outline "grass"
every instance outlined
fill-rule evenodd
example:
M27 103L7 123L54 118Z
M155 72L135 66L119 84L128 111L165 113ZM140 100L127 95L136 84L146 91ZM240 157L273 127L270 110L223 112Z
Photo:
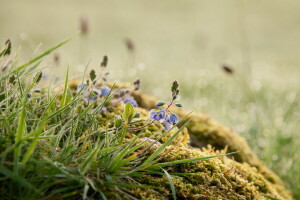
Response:
M24 51L23 58L33 57L32 53L41 40L45 44L50 44L58 40L68 32L77 28L77 20L83 12L88 13L92 20L90 34L86 39L88 49L85 53L86 59L92 57L91 66L99 66L99 55L107 54L111 57L113 77L119 79L127 81L138 76L142 78L142 90L160 97L164 100L168 84L175 78L181 82L181 91L182 103L189 109L207 114L221 123L231 128L236 132L246 138L251 147L263 161L283 179L288 187L291 188L296 197L300 199L300 160L299 115L300 111L299 100L299 70L298 47L295 43L300 32L297 20L299 18L298 3L289 1L284 4L278 1L255 1L247 2L244 10L246 17L245 27L250 45L252 66L252 73L242 70L240 47L239 41L243 39L238 34L240 27L236 26L237 12L242 9L237 9L235 1L224 1L221 6L217 3L200 1L196 4L190 0L181 5L173 2L146 4L142 1L117 5L113 3L97 6L99 4L63 3L56 4L51 2L37 3L23 3L11 1L0 8L1 12L0 22L2 27L1 41L5 41L8 36L12 39L15 48L21 45ZM71 47L64 47L60 52L62 62L58 68L51 69L63 76L67 65L74 66L87 61L77 59L79 50L72 43ZM125 37L130 37L136 45L136 56L128 55L122 42ZM221 71L219 67L224 62L232 63L235 70L234 76L229 76ZM84 67L70 67L71 74L82 72ZM29 22L37 22L37 27L28 26ZM40 12L46 13L40 19L36 20ZM53 60L49 59L49 64L43 66L50 67ZM60 13L53 17L52 12ZM49 28L44 26L50 22ZM10 12L16 9L20 12ZM47 6L47 10L42 9ZM136 6L136 10L131 9Z
M170 185L173 198L176 199L176 192L171 175L163 168L169 166L209 159L227 155L220 155L179 160L160 163L158 157L185 127L189 120L151 154L147 156L147 150L177 126L173 126L170 130L164 132L158 139L148 143L140 138L140 134L127 139L128 129L137 121L135 108L129 103L126 104L118 126L116 125L112 128L107 128L107 122L98 120L99 110L108 105L115 91L113 87L110 93L99 101L83 104L85 86L73 95L68 87L69 75L67 70L63 91L52 96L51 87L40 90L36 89L42 78L42 72L34 64L39 62L43 57L55 50L67 41L63 41L22 65L14 65L13 62L1 69L0 82L0 125L1 129L0 136L0 199L73 199L81 198L86 199L93 198L108 199L107 194L114 193L114 197L120 193L134 199L124 188L157 188L153 186L140 184L134 177L142 177L145 173L166 176ZM99 130L100 123L105 123L106 128L103 132ZM2 61L11 59L3 54ZM93 75L92 80L97 77ZM183 117L178 123L185 119Z

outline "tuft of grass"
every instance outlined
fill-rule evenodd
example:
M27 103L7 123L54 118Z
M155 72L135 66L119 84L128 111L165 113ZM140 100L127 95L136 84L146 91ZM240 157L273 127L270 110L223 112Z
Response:
M174 129L175 126L152 143L148 143L140 138L140 134L128 139L128 129L134 122L136 111L130 103L126 104L122 115L123 125L117 128L109 129L107 124L105 131L99 130L99 114L103 107L108 104L113 93L114 86L109 94L98 102L83 104L85 86L74 95L68 89L69 71L67 71L63 90L54 95L50 92L45 93L49 88L35 92L42 77L41 70L32 78L33 74L43 58L67 42L67 39L42 53L38 56L20 66L11 65L9 70L2 71L0 75L0 172L0 199L76 199L80 198L87 199L91 197L99 199L108 199L107 194L113 192L120 195L124 193L120 188L146 188L153 189L158 187L141 184L135 181L135 177L142 177L145 173L152 174L165 174L168 178L173 198L176 199L176 192L171 175L162 167L208 159L213 157L206 157L182 160L161 164L157 158L183 129L188 122L179 129L151 155L146 156L147 150L153 146L157 141Z

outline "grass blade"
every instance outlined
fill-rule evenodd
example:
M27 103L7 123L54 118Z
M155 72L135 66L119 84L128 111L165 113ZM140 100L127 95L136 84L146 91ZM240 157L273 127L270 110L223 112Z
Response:
M163 144L152 154L146 159L142 165L142 166L146 166L150 164L166 147L172 142L175 138L185 127L190 121L189 119L187 122L185 122L183 126L178 130L177 130L175 134L174 134Z
M15 73L34 63L38 61L45 56L49 54L66 43L74 36L71 36L71 37L65 40L50 48L44 52L34 58L23 64L19 66L10 73Z
M35 192L36 193L40 193L40 191L25 179L17 175L6 168L4 167L0 167L0 174L2 174L14 181L18 183L22 186L26 188Z
M177 198L176 194L176 190L174 184L172 180L172 178L168 172L162 168L161 168L165 174L169 182L171 188L173 199L176 200Z
M18 122L19 122L18 125L16 134L15 139L15 143L19 143L22 139L24 133L26 129L26 111L25 113L26 105L26 97L23 97L22 105L20 114ZM17 173L18 173L18 166L19 158L19 154L21 150L21 146L18 145L14 150L14 172Z
M206 160L208 159L220 157L225 156L231 155L239 152L232 152L232 153L217 155L212 156L202 157L187 159L180 160L168 162L162 163L158 163L154 165L156 166L163 167L173 165L186 163L198 161L202 160Z
M36 130L35 135L35 137L31 143L31 144L28 149L22 160L22 165L25 165L32 154L33 154L38 141L39 136L42 132L44 129L46 122L46 120L44 120L41 124Z
M61 100L60 105L61 109L64 105L65 107L67 95L68 85L69 68L70 67L68 67L66 75L66 77L65 81L63 94Z

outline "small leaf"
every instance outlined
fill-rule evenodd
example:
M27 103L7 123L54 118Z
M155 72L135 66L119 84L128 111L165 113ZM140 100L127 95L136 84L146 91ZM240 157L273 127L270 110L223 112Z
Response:
M38 93L42 93L42 90L38 89L37 89L32 92Z
M176 103L175 106L179 107L183 107L182 104L178 103Z
M158 107L165 105L165 103L163 102L159 102L155 105Z
M134 108L131 103L126 103L122 118L123 118L124 121L128 121L129 122L133 119L135 111L134 112Z

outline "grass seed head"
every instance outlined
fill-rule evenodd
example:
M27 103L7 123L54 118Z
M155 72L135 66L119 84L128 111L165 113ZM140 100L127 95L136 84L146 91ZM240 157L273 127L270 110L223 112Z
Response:
M108 57L106 54L103 58L102 62L101 63L101 67L107 67L108 61Z
M234 69L231 67L225 64L223 64L222 67L223 71L227 74L234 74Z
M82 16L80 19L80 31L82 35L87 35L89 31L89 21L87 17L86 16Z
M128 38L125 39L125 44L128 51L130 52L134 52L135 50L135 46L132 40Z

